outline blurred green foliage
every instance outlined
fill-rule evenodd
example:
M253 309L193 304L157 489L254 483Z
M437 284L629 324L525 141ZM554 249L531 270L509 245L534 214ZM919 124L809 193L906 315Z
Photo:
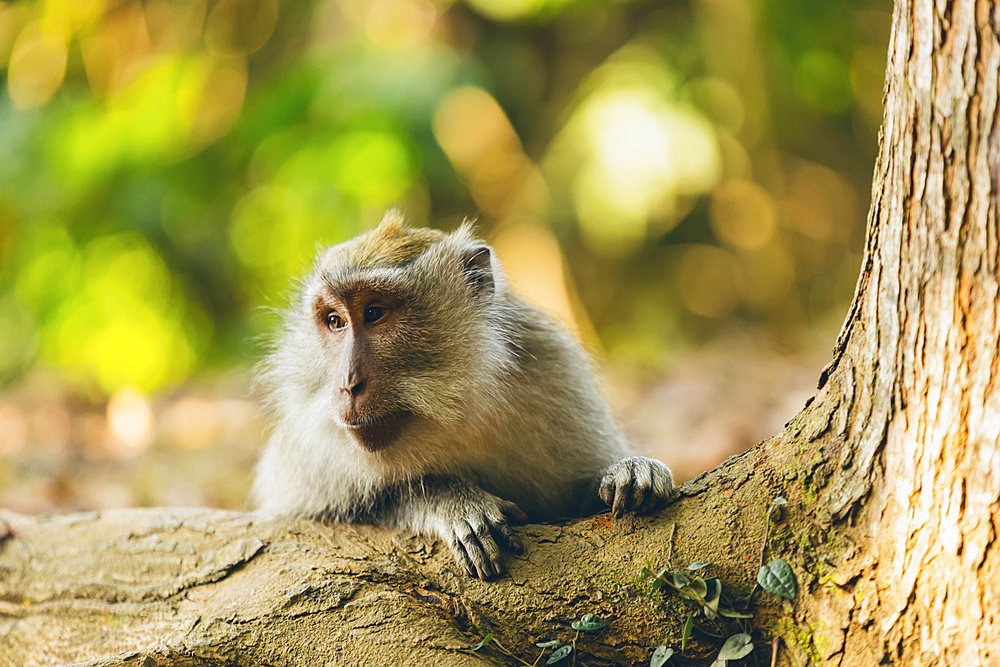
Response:
M266 307L283 306L287 291L321 244L342 241L375 224L386 207L399 206L416 223L450 227L474 215L522 290L561 314L614 359L656 365L679 346L747 321L791 340L812 322L841 315L856 278L878 125L890 6L884 1L724 0L594 2L583 0L326 0L279 3L275 0L28 0L0 4L0 382L11 383L36 368L48 368L85 390L108 396L130 386L144 392L168 388L206 370L246 365L260 356L260 336L275 325Z

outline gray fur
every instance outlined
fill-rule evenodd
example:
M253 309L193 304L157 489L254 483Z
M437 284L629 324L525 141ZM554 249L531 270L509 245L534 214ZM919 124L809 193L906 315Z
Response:
M508 525L526 519L543 521L592 513L606 503L618 514L625 510L649 511L675 495L672 473L660 462L632 455L597 385L590 359L569 331L510 291L495 256L486 266L491 275L469 277L462 262L481 245L467 225L448 235L441 235L415 258L355 267L349 257L360 255L352 244L372 244L374 231L322 253L286 315L284 329L261 374L275 419L273 433L258 464L253 489L254 502L264 513L352 521L371 521L440 537L449 544L459 564L469 573L487 580L503 571L496 540L517 551L521 544ZM365 284L386 286L403 295L405 324L390 350L377 360L382 378L391 378L385 401L416 416L391 446L374 452L361 448L339 421L333 405L342 369L332 359L310 309L317 293Z

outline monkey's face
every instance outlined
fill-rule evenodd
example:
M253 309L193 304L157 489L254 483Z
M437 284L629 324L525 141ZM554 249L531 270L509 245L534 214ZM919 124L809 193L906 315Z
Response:
M450 235L428 230L413 230L390 220L373 231L327 250L320 258L301 301L319 344L298 347L306 356L295 361L310 376L310 386L328 395L335 422L368 451L380 451L401 440L424 443L461 440L470 423L470 406L487 400L486 379L507 356L504 340L492 316L497 275L492 264L490 249L472 238L466 228Z
M325 288L317 295L313 304L314 320L331 358L333 402L338 421L366 450L377 451L390 445L414 415L403 406L395 394L391 376L400 337L400 326L405 323L405 305L402 298L394 293L366 286L335 293Z

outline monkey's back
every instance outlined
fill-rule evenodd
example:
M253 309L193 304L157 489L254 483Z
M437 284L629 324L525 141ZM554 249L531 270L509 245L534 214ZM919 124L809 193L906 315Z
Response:
M572 333L546 313L511 293L506 293L501 312L508 348L513 360L508 373L496 379L505 398L500 404L504 410L489 421L495 432L481 434L491 455L478 463L474 471L484 488L516 503L534 520L547 520L590 513L601 507L595 488L600 474L610 463L628 455L629 447L611 413L606 400L600 390L592 361Z

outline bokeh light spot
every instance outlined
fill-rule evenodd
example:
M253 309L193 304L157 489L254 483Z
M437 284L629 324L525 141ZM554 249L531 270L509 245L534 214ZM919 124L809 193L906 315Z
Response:
M752 308L761 311L787 309L789 295L795 282L795 269L789 253L779 245L773 243L761 249L742 254L736 270L737 279L736 284L738 292L743 302Z
M22 23L21 16L25 9L22 4L14 5L10 3L4 3L0 5L0 64L6 65L8 64L13 44L19 34L19 30Z
M358 131L346 133L333 142L329 155L329 169L341 190L353 196L363 206L384 206L401 196L413 182L415 171L412 157L401 136L378 131Z
M192 64L186 70L180 82L178 94L180 110L183 114L183 124L188 127L188 136L194 145L208 144L225 134L236 121L241 111L247 84L247 74L245 64L242 59L206 59Z
M49 312L79 290L79 279L81 268L80 253L65 227L60 224L37 221L35 225L22 231L18 256L19 269L14 282L14 290L24 304L29 304L40 314Z
M152 443L154 422L153 414L150 404L143 395L131 388L126 388L112 397L107 406L107 422L109 431L114 439L111 449L116 458L123 459L133 458L143 452Z
M0 385L27 367L32 359L38 344L37 320L26 306L13 294L0 293Z
M80 35L80 48L86 75L91 88L96 92L103 94L124 89L144 71L144 61L151 53L150 36L143 7L138 4L127 3L119 6L103 20Z
M735 282L735 263L732 257L727 251L713 246L703 245L691 245L682 249L680 258L675 267L677 290L682 303L690 312L710 318L721 318L731 313L738 303Z
M165 441L174 446L191 449L199 449L208 447L218 440L223 428L223 415L218 404L193 396L187 396L178 400L163 412L160 421Z
M234 210L230 228L231 242L240 260L250 267L271 272L281 272L291 266L303 266L305 251L316 239L310 239L309 218L303 201L293 189L276 186L261 186L247 193L240 201Z
M824 166L807 162L798 162L790 167L785 195L780 202L780 209L784 223L804 236L824 243L844 241L852 236L852 232L858 225L855 192L839 174Z
M232 56L236 55L243 56L256 52L265 45L273 33L277 23L279 9L277 0L220 0L209 14L205 28L205 39L211 50L224 55Z
M495 215L503 215L514 201L525 210L541 211L548 199L548 189L541 173L525 154L520 140L507 116L494 97L481 88L468 86L455 89L441 102L434 116L434 129L435 137L453 165L469 182L470 194L481 211Z
M656 91L639 85L610 87L600 90L586 100L577 114L581 121L574 126L586 151L573 186L574 201L585 238L595 251L603 253L625 253L646 238L648 219L671 209L679 196L697 194L709 189L718 178L721 163L719 150L710 125L693 110L669 103Z
M63 368L82 379L95 381L103 389L111 393L129 385L148 392L186 375L193 361L194 353L191 337L183 328L184 318L177 303L169 273L162 259L139 234L120 234L96 239L85 247L79 283L59 306L43 327L40 355L43 361Z
M450 92L441 103L435 113L433 123L434 134L439 144L458 169L465 171L472 170L479 161L493 157L496 153L509 151L511 146L515 144L520 151L520 143L502 108L487 91L476 87L461 87Z
M0 454L6 457L14 456L23 451L28 443L28 422L22 410L12 403L0 402Z
M491 242L515 291L532 303L555 315L565 324L577 332L580 328L567 288L563 265L563 257L557 241L551 231L526 222L514 222L503 225Z
M370 5L366 19L366 32L370 41L377 46L389 48L405 48L414 46L424 41L431 33L437 19L437 7L429 0L374 0Z
M8 66L7 80L10 96L15 105L20 108L28 108L38 106L51 98L62 83L65 74L68 56L65 29L57 21L31 23L25 27L15 41Z
M724 243L738 248L750 250L762 248L770 241L774 234L776 221L775 206L770 196L758 185L750 181L734 180L723 184L713 192L710 208L709 217L712 228L717 238Z
M44 9L47 19L56 18L66 21L69 28L75 31L99 17L106 8L107 0L44 0Z
M513 21L533 16L546 6L546 0L468 0L468 4L479 13L488 18L501 21Z

